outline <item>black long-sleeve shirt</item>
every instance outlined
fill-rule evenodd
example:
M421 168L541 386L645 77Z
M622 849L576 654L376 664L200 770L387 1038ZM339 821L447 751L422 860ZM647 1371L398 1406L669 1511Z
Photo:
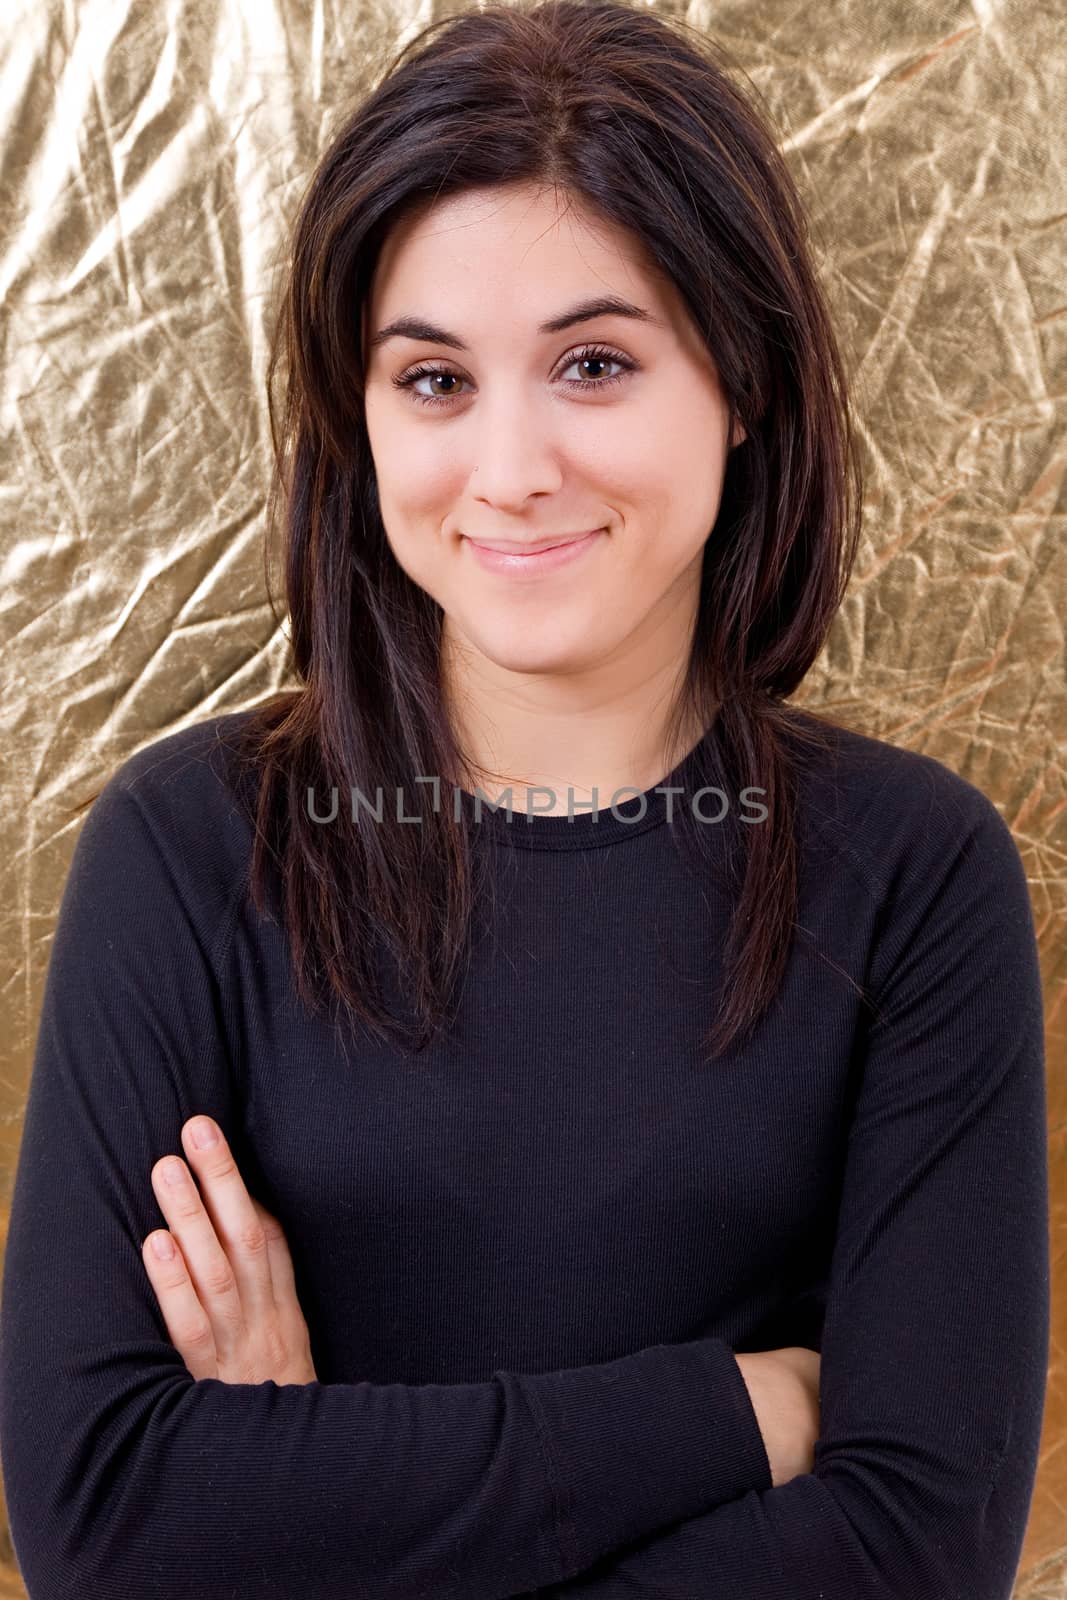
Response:
M13 1545L31 1600L402 1600L546 1595L609 1600L999 1600L1012 1593L1036 1471L1050 1338L1043 1000L1024 868L1008 827L982 792L935 760L844 730L799 783L800 929L779 999L742 1051L705 1066L700 1047L716 1010L729 903L673 850L671 808L690 803L691 755L658 788L593 818L484 812L473 834L499 876L491 918L476 942L454 1025L419 1055L353 1030L346 1044L295 1000L283 928L252 910L243 891L252 835L230 787L226 740L241 712L160 739L126 761L89 812L75 850L52 951L14 1186L0 1305L0 1451ZM149 1174L196 1112L218 1119L249 1188L282 1221L319 1380L304 1386L194 1381L170 1341L140 1254L146 1234L164 1225ZM821 1430L812 1471L777 1487L734 1352L794 1344L821 1350Z

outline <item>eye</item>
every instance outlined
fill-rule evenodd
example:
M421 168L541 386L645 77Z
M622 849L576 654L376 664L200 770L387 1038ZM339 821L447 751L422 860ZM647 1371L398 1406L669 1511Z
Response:
M598 391L621 382L634 371L638 370L638 364L620 353L601 346L590 346L570 357L563 369L586 362L595 366L611 364L621 367L623 371L612 376L595 376L588 381L578 379L566 380L566 385L573 390ZM456 398L453 394L439 395L425 394L415 390L414 385L423 378L438 378L460 382L464 381L461 376L442 366L423 364L391 380L395 388L408 391L412 402L425 406L451 406Z

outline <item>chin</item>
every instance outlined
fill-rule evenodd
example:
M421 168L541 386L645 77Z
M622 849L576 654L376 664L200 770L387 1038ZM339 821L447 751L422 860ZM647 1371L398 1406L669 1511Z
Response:
M588 669L596 664L597 655L590 653L588 638L532 638L535 629L526 629L527 637L516 637L517 628L506 639L483 638L478 645L484 655L502 670L529 675L539 675L574 672Z

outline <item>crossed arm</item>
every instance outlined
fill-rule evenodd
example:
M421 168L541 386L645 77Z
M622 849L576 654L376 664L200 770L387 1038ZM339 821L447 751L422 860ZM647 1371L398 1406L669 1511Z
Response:
M144 1240L143 1258L169 1337L194 1379L211 1378L233 1383L316 1383L309 1332L298 1300L291 1254L281 1225L247 1189L222 1129L207 1115L189 1119L180 1132L186 1160L170 1155L153 1165L152 1188L168 1226ZM735 1356L759 1424L774 1487L811 1468L819 1426L819 1354L802 1346Z

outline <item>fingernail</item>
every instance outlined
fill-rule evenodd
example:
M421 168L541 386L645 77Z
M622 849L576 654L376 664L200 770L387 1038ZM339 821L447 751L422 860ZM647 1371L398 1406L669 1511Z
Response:
M214 1124L210 1119L202 1118L194 1122L191 1131L192 1140L195 1147L201 1149L210 1147L218 1142L218 1134Z
M174 1254L174 1245L168 1233L157 1233L152 1236L152 1249L157 1258L164 1259L172 1258Z

